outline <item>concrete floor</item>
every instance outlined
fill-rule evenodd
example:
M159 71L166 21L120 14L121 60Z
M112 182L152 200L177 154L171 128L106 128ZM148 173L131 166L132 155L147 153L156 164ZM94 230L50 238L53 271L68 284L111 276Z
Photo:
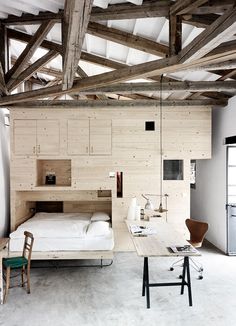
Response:
M204 280L197 280L196 271L192 272L193 307L188 306L187 291L183 296L179 295L179 287L151 288L151 309L146 309L145 299L141 296L142 266L143 261L134 253L116 253L113 265L102 269L98 267L68 268L32 268L31 278L32 288L30 296L21 288L12 288L6 304L0 307L0 326L23 326L27 325L42 326L52 325L63 326L77 325L82 326L93 325L100 326L141 326L145 325L152 326L197 326L202 325L211 326L236 326L236 257L228 257L211 248L202 248L203 256L198 258L204 265ZM150 262L150 281L175 281L179 273L176 269L173 273L167 270L174 259L167 258L152 258Z

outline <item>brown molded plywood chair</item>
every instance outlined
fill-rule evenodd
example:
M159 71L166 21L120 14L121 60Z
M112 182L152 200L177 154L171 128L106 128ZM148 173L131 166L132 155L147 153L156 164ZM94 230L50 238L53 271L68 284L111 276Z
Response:
M185 223L190 233L190 240L187 241L192 245L192 246L196 248L200 248L204 239L206 233L208 229L208 223L192 219L187 219L186 218ZM190 265L199 273L199 279L202 279L203 277L202 275L203 269L202 265L198 263L190 257L189 256L190 261ZM170 269L172 271L174 270L174 266L175 266L181 261L179 260L172 265Z
M24 275L26 275L27 279L26 281L27 285L27 293L30 293L30 266L32 250L34 239L33 234L27 231L24 232L25 238L22 256L5 258L3 260L3 265L5 280L6 282L5 287L4 298L4 302L5 304L6 300L10 286L10 279L17 276L21 273L21 286L23 287L25 283L24 280ZM14 274L16 275L11 276L11 270L13 270L14 269L20 269L20 273Z

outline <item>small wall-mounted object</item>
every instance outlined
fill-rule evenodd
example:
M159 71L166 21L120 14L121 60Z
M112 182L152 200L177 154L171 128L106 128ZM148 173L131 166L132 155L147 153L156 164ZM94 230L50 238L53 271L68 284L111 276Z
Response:
M116 172L117 189L117 198L123 198L123 172Z
M115 178L116 174L115 172L109 172L109 177L111 178Z
M155 131L155 121L145 121L145 131Z
M56 183L56 177L55 172L47 172L46 175L45 180L45 184L48 185L55 185Z
M196 188L196 160L191 160L190 163L190 187L194 189Z

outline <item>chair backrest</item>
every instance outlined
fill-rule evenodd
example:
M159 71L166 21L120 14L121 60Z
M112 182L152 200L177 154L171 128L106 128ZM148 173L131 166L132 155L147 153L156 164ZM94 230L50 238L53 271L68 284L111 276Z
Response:
M30 263L32 251L34 239L33 234L27 231L24 232L25 238L23 250L23 257L27 258L28 262L29 263Z
M196 246L197 247L201 247L204 237L208 229L208 223L195 220L191 219L186 219L185 223L190 233L190 243Z

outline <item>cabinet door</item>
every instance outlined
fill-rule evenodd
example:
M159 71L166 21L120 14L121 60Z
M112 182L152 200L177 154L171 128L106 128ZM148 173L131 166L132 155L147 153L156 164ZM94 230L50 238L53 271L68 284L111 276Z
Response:
M14 153L17 155L35 155L36 151L36 120L31 120L15 119L13 125L13 129L14 149Z
M111 120L92 120L91 118L90 123L90 155L111 155L112 145L112 127Z
M88 155L89 153L89 121L90 120L87 119L83 120L68 120L68 154L73 155Z
M54 155L59 154L60 144L60 134L59 121L57 120L37 120L37 154L40 155Z

